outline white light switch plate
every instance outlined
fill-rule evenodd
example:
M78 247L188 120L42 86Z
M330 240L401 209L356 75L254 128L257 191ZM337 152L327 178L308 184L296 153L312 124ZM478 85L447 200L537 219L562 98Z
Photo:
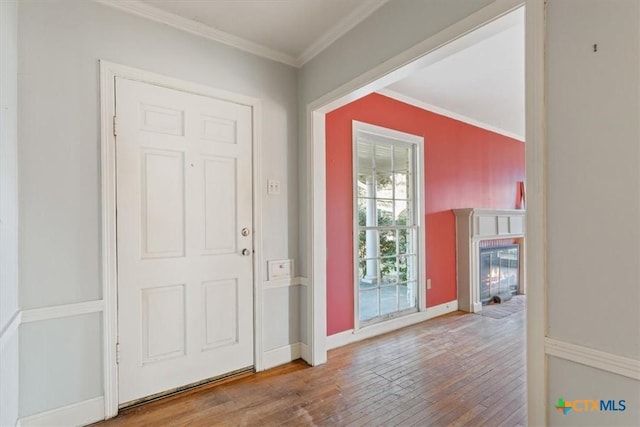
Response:
M267 194L272 195L276 195L280 194L280 181L275 179L269 179L268 182L268 189Z
M287 260L276 260L268 261L268 280L290 279L292 277L293 269L293 261L289 259Z

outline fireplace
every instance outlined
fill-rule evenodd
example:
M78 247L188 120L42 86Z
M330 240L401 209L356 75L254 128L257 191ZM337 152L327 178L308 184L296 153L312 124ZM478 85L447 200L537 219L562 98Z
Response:
M467 208L454 210L456 221L456 251L458 308L463 311L478 313L482 311L482 306L496 294L502 292L501 299L509 293L525 294L524 266L525 210Z
M520 248L518 244L508 244L510 245L492 246L481 246L479 256L479 278L480 302L485 305L492 300L495 296L509 294L514 295L518 294L520 272L519 270L520 262L519 258Z

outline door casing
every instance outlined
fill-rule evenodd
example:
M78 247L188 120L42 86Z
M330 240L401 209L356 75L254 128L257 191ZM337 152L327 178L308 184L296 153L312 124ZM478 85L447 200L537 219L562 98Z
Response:
M260 140L261 130L261 108L259 99L142 70L106 61L100 60L101 134L101 183L102 197L101 222L102 250L102 274L104 307L103 312L103 363L105 418L116 416L118 412L118 372L116 347L118 326L117 309L117 284L116 221L116 159L114 129L115 103L115 78L119 77L240 104L250 107L252 111L253 225L254 233L253 281L254 297L253 305L254 339L254 363L256 371L264 370L262 332L262 271L259 267L263 264L262 219L262 199L259 189L262 188Z

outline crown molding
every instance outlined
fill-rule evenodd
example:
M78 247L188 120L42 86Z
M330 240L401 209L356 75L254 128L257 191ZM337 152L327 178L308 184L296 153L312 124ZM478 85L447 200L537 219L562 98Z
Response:
M297 59L292 56L228 33L216 29L196 21L182 17L172 13L164 11L138 0L93 0L99 3L161 23L183 31L215 41L256 55L295 67L300 67Z
M390 0L367 0L335 24L311 45L296 57L217 29L196 21L160 9L139 0L94 0L95 2L152 20L195 35L199 36L278 62L298 68L301 67L377 10Z
M301 67L320 53L353 28L363 21L378 9L390 0L369 0L364 2L350 13L340 20L328 30L317 40L302 52L296 59L299 67Z
M377 91L377 93L407 104L445 116L480 128L512 138L520 141L525 142L524 136L513 133L500 128L474 119L469 117L416 99L387 88L382 89Z

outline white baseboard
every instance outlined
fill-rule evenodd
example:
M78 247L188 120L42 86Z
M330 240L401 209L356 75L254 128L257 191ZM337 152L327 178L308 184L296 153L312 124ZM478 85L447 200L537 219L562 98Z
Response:
M306 344L301 342L300 345L300 358L307 362L308 364L310 361L310 355L311 357L309 346Z
M18 422L17 426L22 427L58 427L81 426L96 422L105 419L104 397L103 396L77 403L38 414L22 418Z
M547 337L545 340L545 354L567 360L620 375L640 381L640 360L625 357L569 343Z
M458 310L458 302L457 300L432 307L428 307L425 311L412 314L387 321L371 325L358 330L349 330L332 335L327 337L327 349L330 350L359 341L389 332L411 325L425 321L439 316L453 312Z
M263 364L265 369L269 369L274 367L288 363L301 357L301 343L295 343L295 344L284 346L273 350L265 351L263 359Z

